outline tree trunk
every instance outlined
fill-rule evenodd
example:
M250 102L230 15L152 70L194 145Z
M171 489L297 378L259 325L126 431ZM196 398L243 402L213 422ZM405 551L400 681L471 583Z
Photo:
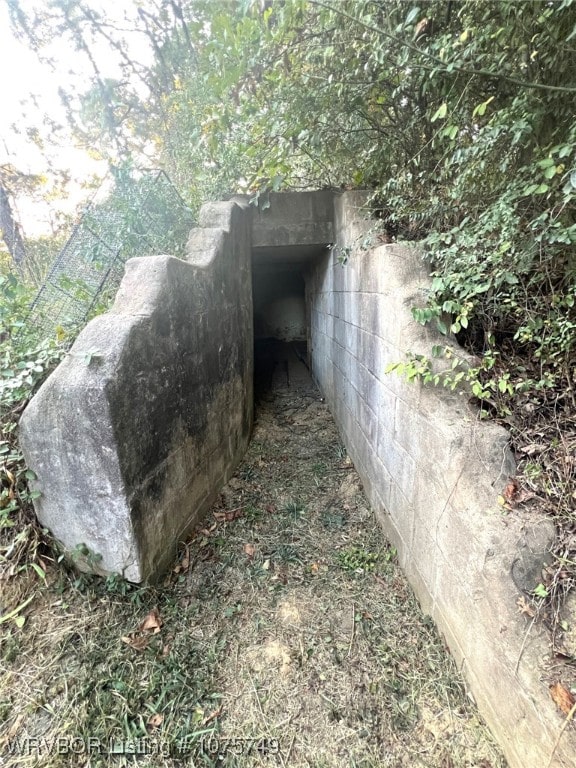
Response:
M0 229L2 237L15 264L18 269L22 270L26 257L26 251L19 226L14 217L9 197L6 189L0 183Z

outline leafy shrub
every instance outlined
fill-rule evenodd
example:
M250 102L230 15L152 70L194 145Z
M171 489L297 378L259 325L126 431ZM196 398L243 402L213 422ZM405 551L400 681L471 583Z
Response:
M256 192L283 187L365 186L374 189L373 200L391 237L422 241L435 278L426 308L417 319L436 323L444 333L454 333L482 360L475 379L477 393L502 388L505 374L521 389L528 380L540 388L569 385L576 348L576 128L573 111L576 84L574 1L524 3L519 22L517 3L510 0L412 3L300 0L291 3L273 2L262 15L251 2L236 17L230 9L213 11L210 37L199 63L227 74L219 86L228 90L204 124L206 152L216 164L221 146L240 145L243 177ZM513 352L538 363L531 371L507 371ZM178 92L174 94L183 120L188 111Z
M21 537L19 547L7 546L12 535L10 530L20 523L20 527L32 519L30 502L35 495L28 489L28 481L35 476L26 466L18 444L16 435L19 416L36 388L61 359L65 351L64 343L56 338L41 338L26 322L31 292L12 272L0 273L0 422L2 433L0 441L0 566L15 567L15 560L25 560L26 545Z

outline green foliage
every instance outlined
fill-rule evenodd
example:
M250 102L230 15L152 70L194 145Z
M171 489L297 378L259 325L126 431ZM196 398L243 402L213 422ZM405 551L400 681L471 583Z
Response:
M272 3L263 16L248 2L242 15L221 7L212 17L211 35L200 58L225 74L218 87L229 89L203 127L207 154L214 163L222 146L239 146L242 159L234 168L254 190L317 186L371 186L388 231L399 238L423 239L426 258L432 263L434 280L427 307L414 313L419 322L434 322L442 332L456 334L482 359L478 369L454 372L447 380L449 387L467 383L477 397L508 394L531 383L542 388L569 382L576 341L574 297L576 290L576 125L572 106L576 89L576 66L572 48L576 18L571 0L556 4L524 3L520 22L516 2L431 2L420 8L407 3L293 1ZM530 378L507 370L505 361L512 348L539 362L540 370ZM405 372L411 376L428 376L416 359Z
M47 9L12 14L38 51L44 41L59 35L73 41L79 51L96 53L93 41L105 38L122 71L122 79L106 81L96 68L91 90L83 96L81 126L104 156L120 160L138 151L158 157L194 208L207 198L250 189L263 208L270 190L318 187L369 187L390 237L421 240L434 274L427 306L414 312L417 321L434 323L444 334L455 334L481 359L476 371L453 369L448 386L467 384L478 397L510 395L531 383L540 388L569 385L576 349L576 125L573 106L576 93L575 1L458 0L450 3L436 0L420 5L404 0L273 0L264 4L255 0L152 2L141 4L130 22L149 41L153 64L131 60L119 29L115 33L87 0L67 9L61 2ZM518 352L538 367L525 372L510 369L511 354ZM405 372L412 377L428 377L425 361L414 360ZM71 97L69 105L78 123L78 101ZM344 265L348 253L337 254Z
M342 569L360 574L373 571L380 561L382 553L374 552L369 551L360 546L353 546L341 551L337 553L337 561ZM392 560L396 555L396 551L392 548L384 553L383 561L388 562Z
M30 510L30 503L37 493L29 489L28 481L35 479L34 473L26 467L16 439L17 424L20 412L39 384L60 360L63 354L63 349L57 338L40 338L26 323L26 315L31 293L11 272L0 275L0 421L2 432L0 443L0 539L4 538L3 533L14 526L16 519Z
M443 387L452 391L468 392L479 400L491 404L500 416L510 414L510 401L517 392L553 386L549 378L538 382L521 375L517 369L512 373L504 368L497 352L487 351L475 366L455 354L451 346L438 346L433 347L433 357L442 358L446 365L436 366L433 360L424 355L415 355L408 353L406 361L388 364L384 372L388 374L393 373L405 377L408 381Z
M35 238L26 238L26 253L25 274L26 280L32 283L35 287L40 288L51 266L58 254L64 246L67 238L64 233L63 227L57 235L43 236ZM69 233L67 227L65 232Z
M337 559L341 567L345 570L362 573L374 570L378 560L378 554L366 551L361 547L352 547L337 554Z
M535 588L533 591L535 596L537 597L544 598L548 597L549 594L547 588L541 583L539 583Z

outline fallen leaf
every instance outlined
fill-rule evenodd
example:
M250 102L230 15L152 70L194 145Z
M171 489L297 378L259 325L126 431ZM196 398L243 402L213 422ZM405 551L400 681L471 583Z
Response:
M526 615L532 618L535 616L536 612L534 608L530 602L523 595L518 598L516 603L518 607L521 614Z
M157 608L153 608L147 615L136 630L128 635L121 638L122 641L134 649L140 651L144 650L148 644L150 636L160 633L163 622Z
M270 559L266 559L262 565L262 568L267 571L268 570L270 569L271 563Z
M245 543L244 546L244 552L249 558L253 558L254 554L255 554L256 548L254 544L250 543Z
M162 626L163 622L160 616L157 608L153 608L145 618L139 627L139 631L144 632L149 631L153 634L159 633Z
M313 573L318 573L319 569L319 565L317 562L310 564L310 571Z
M238 507L238 508L221 512L214 512L213 514L215 518L218 522L231 522L243 516L243 507Z
M571 712L572 708L576 702L576 698L561 682L557 682L549 686L550 694L554 702L563 713L563 714L567 715Z
M531 443L518 449L519 451L529 456L534 455L532 454L543 452L548 447L546 444L536 443Z
M188 571L190 564L190 560L189 547L186 543L184 546L184 552L181 560L174 569L175 574L176 573L184 572Z
M516 502L519 490L519 486L518 481L514 478L510 478L509 482L504 489L503 494L504 500L513 506Z
M152 729L158 728L162 723L164 719L163 715L159 713L155 713L148 719L147 726Z
M143 651L148 646L149 638L145 636L128 635L121 638L121 641L125 643L135 650L139 651Z
M516 499L516 503L519 504L529 500L535 497L537 495L533 492L522 489L518 494Z

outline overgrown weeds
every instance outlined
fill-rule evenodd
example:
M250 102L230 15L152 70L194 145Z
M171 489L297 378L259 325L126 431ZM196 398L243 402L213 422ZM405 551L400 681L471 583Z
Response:
M0 426L1 430L0 447L0 579L9 578L24 570L31 569L41 581L46 575L45 559L53 555L48 534L37 525L31 502L35 494L29 490L28 481L35 476L26 466L15 435L19 417L36 388L61 359L65 351L62 338L43 338L27 325L26 320L31 291L9 272L0 276ZM18 606L14 605L12 621L19 623L23 620Z

